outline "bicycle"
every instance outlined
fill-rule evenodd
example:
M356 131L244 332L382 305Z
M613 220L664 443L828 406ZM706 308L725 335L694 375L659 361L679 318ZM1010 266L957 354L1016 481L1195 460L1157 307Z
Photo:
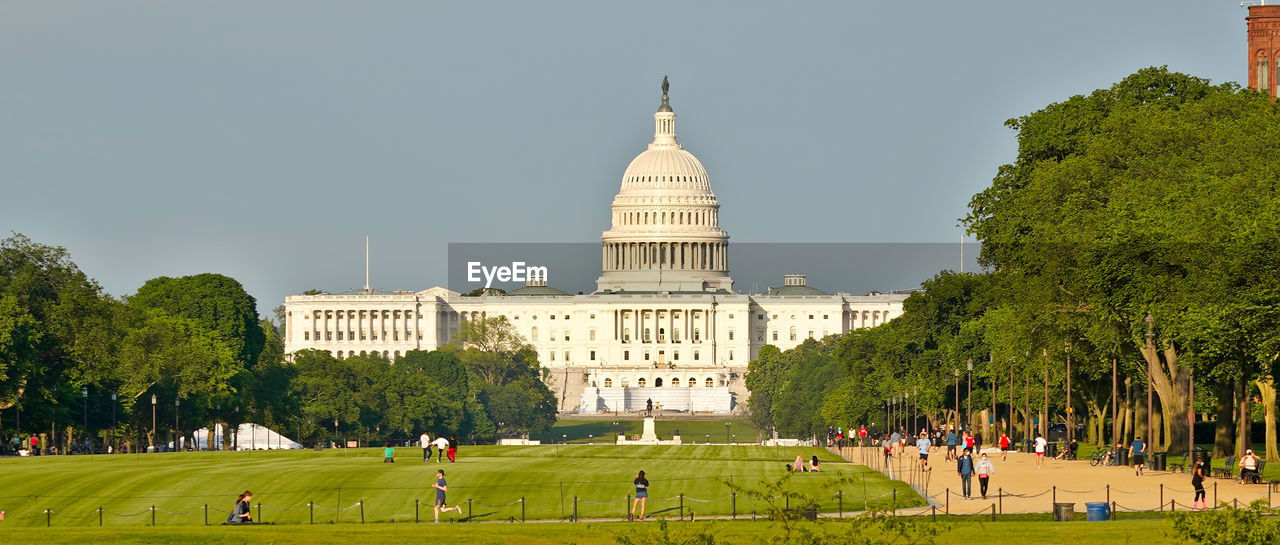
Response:
M1108 449L1098 450L1090 461L1092 466L1105 465L1111 465L1112 452Z

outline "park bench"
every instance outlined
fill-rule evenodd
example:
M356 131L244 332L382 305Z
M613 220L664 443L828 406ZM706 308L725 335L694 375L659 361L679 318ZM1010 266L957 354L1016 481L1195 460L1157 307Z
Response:
M1235 462L1236 458L1233 456L1229 456L1224 459L1224 466L1221 468L1212 468L1212 475L1217 478L1224 479L1229 479L1233 478Z
M1168 471L1172 472L1176 467L1179 473L1185 473L1187 466L1187 455L1184 453L1181 458L1181 461L1176 463L1171 461L1166 464Z

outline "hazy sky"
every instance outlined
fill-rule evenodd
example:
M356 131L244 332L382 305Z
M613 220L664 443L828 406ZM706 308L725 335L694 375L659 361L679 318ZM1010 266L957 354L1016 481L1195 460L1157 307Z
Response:
M0 0L0 230L67 247L78 264L114 295L127 295L152 276L218 272L238 278L266 310L308 287L336 291L363 285L363 236L373 237L373 284L386 289L422 289L444 283L448 242L598 242L625 166L651 139L661 77L669 75L680 141L704 162L721 203L720 224L739 242L957 242L966 203L1014 153L1013 135L1001 123L1069 96L1104 87L1144 66L1161 65L1217 81L1242 81L1246 70L1244 9L1227 0L951 2L423 2L61 2Z

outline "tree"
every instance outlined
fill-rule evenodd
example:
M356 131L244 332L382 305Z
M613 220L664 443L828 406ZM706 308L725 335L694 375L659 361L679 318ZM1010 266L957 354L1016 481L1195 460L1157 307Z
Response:
M176 278L160 277L149 280L129 299L130 303L140 307L161 309L173 316L182 316L195 322L212 333L232 350L237 360L246 368L250 368L256 363L265 343L265 334L258 317L255 299L247 293L238 281L220 274L206 273Z

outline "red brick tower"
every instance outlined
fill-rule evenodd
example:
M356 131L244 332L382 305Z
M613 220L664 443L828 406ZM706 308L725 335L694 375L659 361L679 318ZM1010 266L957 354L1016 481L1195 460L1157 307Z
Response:
M1272 95L1276 95L1277 81L1280 77L1280 5L1255 5L1248 8L1247 24L1248 32L1248 74L1247 85L1252 88L1265 90Z

